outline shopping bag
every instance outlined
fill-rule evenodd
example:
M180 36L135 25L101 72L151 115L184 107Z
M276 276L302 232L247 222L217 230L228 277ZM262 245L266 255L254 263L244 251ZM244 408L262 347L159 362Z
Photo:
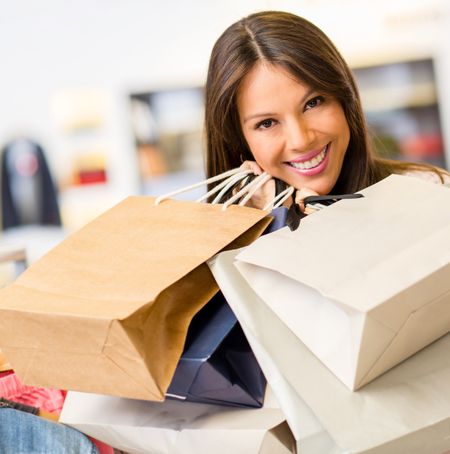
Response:
M263 371L283 411L297 441L298 453L315 454L363 454L394 454L406 452L410 454L440 454L450 448L450 334L448 334L379 377L358 391L350 391L323 365L275 313L252 289L236 268L235 259L240 251L228 251L219 254L208 262L213 274L239 321Z
M30 267L11 285L0 291L0 347L23 382L30 385L101 393L141 399L163 400L182 352L188 326L193 316L216 293L217 287L204 261L222 249L250 243L263 231L270 221L264 211L234 205L225 210L219 205L166 200L156 206L154 197L134 196L126 199L66 239Z
M265 390L266 380L260 368L240 326L234 314L225 300L222 293L218 292L194 317L189 326L184 350L180 360L177 365L173 379L166 394L167 397L188 401L247 407L262 407Z
M8 361L0 349L0 372L3 372L8 371L12 369L11 366Z
M288 213L288 208L284 207L285 206L281 206L271 210L270 215L272 217L272 221L266 229L265 234L273 232L282 228L286 226L287 217Z
M132 454L230 454L286 454L295 452L294 440L290 431L286 425L284 416L269 389L262 409L241 409L204 404L168 400L162 403L143 401L69 391L65 402L60 421L112 446Z
M237 267L252 288L321 361L351 390L357 389L445 334L450 331L450 209L450 192L448 188L411 177L393 175L362 191L364 197L352 200L342 200L304 218L296 231L283 229L260 238L237 257Z
M248 407L262 407L266 381L252 351L234 314L224 298L222 292L218 292L194 317L190 324L183 353L178 363L174 376L165 397L188 401ZM288 208L280 206L270 212L272 221L262 234L269 233L285 226Z

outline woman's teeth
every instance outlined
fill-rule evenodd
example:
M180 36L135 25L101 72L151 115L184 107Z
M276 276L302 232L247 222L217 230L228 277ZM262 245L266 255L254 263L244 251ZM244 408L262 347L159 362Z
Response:
M324 160L327 151L328 145L324 147L324 148L320 153L310 160L302 162L289 162L288 164L295 168L302 170L310 169L318 166Z

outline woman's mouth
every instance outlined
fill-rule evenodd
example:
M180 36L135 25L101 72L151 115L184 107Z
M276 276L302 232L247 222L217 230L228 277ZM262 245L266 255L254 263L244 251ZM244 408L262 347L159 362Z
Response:
M289 167L296 172L308 176L315 175L322 172L326 168L328 161L330 143L328 143L322 150L310 156L307 155L294 161L285 162Z

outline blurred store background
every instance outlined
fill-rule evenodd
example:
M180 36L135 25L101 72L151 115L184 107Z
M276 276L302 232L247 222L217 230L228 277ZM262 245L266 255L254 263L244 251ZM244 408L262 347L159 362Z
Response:
M400 159L422 160L448 168L450 163L450 1L440 0L257 0L216 2L208 0L39 0L16 0L3 3L0 18L0 52L3 68L0 86L0 143L2 147L2 201L22 199L22 208L3 216L3 243L18 237L24 241L31 261L67 234L130 194L160 194L201 179L203 175L202 149L203 89L210 50L216 39L229 24L249 13L266 9L286 10L303 16L320 26L335 43L352 67L359 82L364 106L380 153ZM10 167L13 175L8 190L5 175Z

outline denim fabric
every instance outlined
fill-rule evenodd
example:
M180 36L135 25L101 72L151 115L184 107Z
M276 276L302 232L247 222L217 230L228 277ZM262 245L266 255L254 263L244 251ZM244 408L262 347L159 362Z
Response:
M0 408L0 454L98 454L98 451L94 444L82 433L74 429L64 425L52 422L25 412L7 408Z

